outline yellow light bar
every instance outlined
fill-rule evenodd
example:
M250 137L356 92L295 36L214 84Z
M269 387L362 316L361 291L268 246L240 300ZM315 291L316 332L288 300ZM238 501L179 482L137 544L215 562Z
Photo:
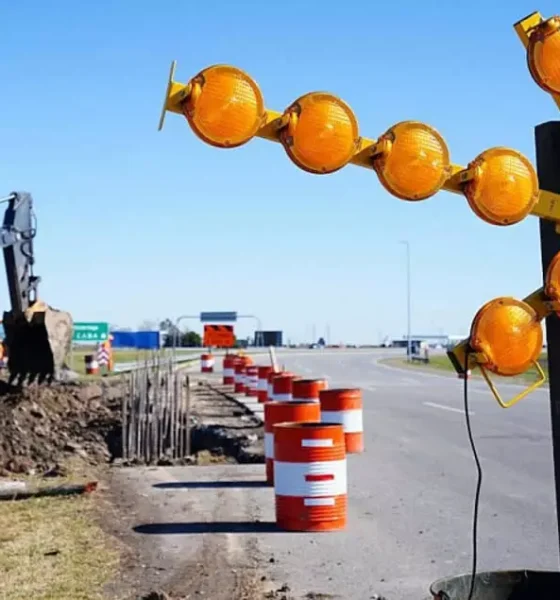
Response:
M188 98L190 91L189 85L180 83L174 80L176 61L173 61L170 69L166 94L160 118L158 130L163 128L166 112L170 112L183 115L183 102ZM540 189L538 203L531 209L531 214L560 224L560 195ZM286 126L286 120L282 113L266 108L266 118L263 124L256 134L256 136L269 141L280 143L280 130ZM472 172L461 165L452 164L450 175L441 188L449 192L463 195L462 185L472 178ZM372 158L378 140L361 137L361 142L350 163L374 171Z

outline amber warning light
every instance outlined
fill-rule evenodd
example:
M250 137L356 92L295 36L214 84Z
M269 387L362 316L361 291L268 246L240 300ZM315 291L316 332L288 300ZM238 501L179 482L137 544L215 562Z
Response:
M198 138L213 146L221 148L236 148L257 137L281 144L289 158L298 168L317 175L331 174L351 163L374 171L384 188L395 197L407 201L425 200L443 190L463 195L474 213L489 224L503 226L516 224L532 212L542 217L551 203L545 197L539 202L540 194L536 172L529 160L514 149L499 147L487 149L464 167L452 163L446 142L439 132L428 124L412 120L399 122L388 129L376 140L361 136L357 118L350 106L336 95L326 92L310 92L299 97L282 112L267 109L259 86L249 74L234 66L216 65L205 68L184 84L174 81L175 63L173 61L159 126L161 130L167 110L182 115Z

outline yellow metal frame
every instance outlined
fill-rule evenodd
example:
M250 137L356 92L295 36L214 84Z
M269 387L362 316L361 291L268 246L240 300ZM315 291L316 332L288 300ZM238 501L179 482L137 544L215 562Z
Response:
M483 364L479 364L479 368L494 397L502 408L509 408L543 385L547 379L543 370L538 361L534 361L533 364L539 374L539 379L524 390L515 396L510 400L506 402L503 401L493 381L491 380L489 375Z
M515 22L514 28L519 38L525 49L528 47L530 35L532 30L545 20L539 12L534 12L516 23ZM549 93L559 109L560 109L560 95L552 93Z
M172 60L163 108L161 113L158 130L162 130L167 112L183 114L182 105L190 93L190 84L180 83L174 80L177 62ZM540 189L538 201L530 213L535 216L556 222L560 225L560 195ZM270 109L266 109L266 120L255 136L269 141L280 143L280 132L288 123L288 118L281 113ZM367 169L374 170L372 158L379 150L378 141L370 138L361 137L361 142L350 163ZM474 177L474 171L452 163L450 175L442 187L443 190L453 193L462 195L462 188L465 183Z

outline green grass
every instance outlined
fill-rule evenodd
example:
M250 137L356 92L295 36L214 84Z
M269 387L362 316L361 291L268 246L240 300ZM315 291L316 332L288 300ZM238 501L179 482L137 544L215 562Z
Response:
M114 363L140 362L151 357L154 353L148 350L126 349L113 350ZM96 354L96 346L80 346L73 348L70 364L71 369L85 377L85 356L89 354ZM191 355L196 356L196 352L185 348L177 349L177 355L187 358ZM163 351L167 354L171 354L171 350L166 349ZM86 376L92 378L97 376Z
M436 355L430 357L430 362L427 364L419 362L410 363L404 358L392 358L381 361L386 364L427 371L437 371L449 373L451 375L456 373L449 359L446 355ZM503 377L492 375L490 376L497 381L501 381L505 382L515 380L522 380L528 382L533 382L538 378L538 374L535 368L531 367L527 372L517 377ZM548 378L548 371L547 354L543 353L539 359L539 363ZM475 377L481 377L480 371L476 369L471 373Z
M107 537L96 523L95 492L91 495L70 497L38 498L16 501L4 501L0 504L0 598L15 600L103 600L103 586L116 575L119 565L119 554L112 539ZM67 481L54 479L50 482L55 485Z

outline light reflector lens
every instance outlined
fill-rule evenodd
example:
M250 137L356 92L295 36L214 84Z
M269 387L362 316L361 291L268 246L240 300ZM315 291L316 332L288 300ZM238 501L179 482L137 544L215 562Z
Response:
M448 148L444 140L436 130L425 124L414 121L405 121L397 124L380 137L378 143L385 149L373 158L373 165L382 184L390 193L401 199L408 200L423 200L437 193L441 188L450 174L451 168Z
M560 252L558 252L551 261L545 277L545 295L555 302L560 302ZM559 315L560 311L554 311Z
M469 164L468 169L473 171L473 177L465 184L463 191L473 211L483 220L493 225L512 225L522 220L530 213L537 201L539 191L537 174L531 163L524 155L510 148L497 147L485 151Z
M256 82L247 74L238 68L226 65L216 65L203 70L189 82L190 94L184 105L184 113L193 131L204 141L216 147L235 147L244 144L254 137L266 119L263 96Z
M305 95L296 100L283 114L289 119L287 126L282 130L280 138L289 157L297 166L311 173L322 174L331 173L347 165L358 149L360 143L358 123L353 111L343 100L329 93L314 92Z
M529 70L533 78L538 85L547 92L560 94L560 17L556 16L549 19L543 22L539 25L530 33L529 42L527 49L527 55Z
M511 376L519 375L527 371L538 358L542 352L543 340L543 334L541 325L533 308L526 303L513 298L501 297L490 301L480 308L473 321L471 329L470 344L475 351L484 355L488 361L483 366L498 375Z

